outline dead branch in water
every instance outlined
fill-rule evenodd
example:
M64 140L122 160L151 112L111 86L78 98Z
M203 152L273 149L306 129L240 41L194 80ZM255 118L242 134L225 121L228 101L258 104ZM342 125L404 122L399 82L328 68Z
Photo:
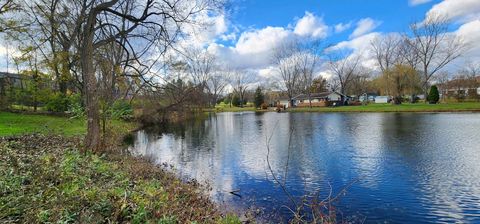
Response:
M340 196L344 195L351 186L359 180L357 179L352 181L340 190L337 194L333 195L333 188L329 181L328 183L329 187L329 193L327 197L319 201L320 190L318 189L314 195L310 197L306 195L301 196L301 205L287 189L287 178L290 156L292 145L292 140L294 132L294 128L290 129L287 155L287 159L285 166L283 181L282 182L272 169L270 158L270 144L274 134L274 130L270 135L266 137L266 143L267 153L266 160L269 171L275 181L293 204L294 208L285 205L281 206L289 210L293 214L294 218L288 222L293 223L337 223L335 209L333 203L339 200ZM277 121L273 129L276 130L279 122Z

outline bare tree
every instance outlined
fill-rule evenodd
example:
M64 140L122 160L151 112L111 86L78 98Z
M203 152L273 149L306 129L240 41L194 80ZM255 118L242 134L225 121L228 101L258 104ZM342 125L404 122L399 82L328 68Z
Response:
M17 11L21 9L20 4L18 4L18 0L0 0L0 32L5 32L10 30L19 28L20 25L17 23L19 22L14 19L15 16L6 16L8 13Z
M300 69L298 66L298 53L297 55L298 49L298 45L294 42L290 42L284 44L275 50L273 57L274 63L277 67L283 82L283 86L289 99L290 103L292 103L293 97L299 92L298 87L301 80L300 73Z
M374 39L371 43L371 49L382 74L387 77L385 78L390 81L390 72L393 66L399 63L401 57L400 50L401 44L403 40L399 35L393 34L389 34L385 36L380 36ZM388 96L391 92L390 89L391 87L389 86L390 82L386 82L386 91Z
M465 74L466 83L465 87L469 88L468 89L468 96L473 99L476 99L478 102L480 99L479 89L480 87L480 63L475 63L470 61L466 63L466 67L461 71L461 73Z
M321 51L318 43L312 43L314 44L309 44L302 47L300 51L296 53L294 64L295 67L297 67L300 74L300 80L301 92L307 95L309 102L309 107L312 107L312 89L311 87L313 84L315 73L318 69Z
M465 46L464 42L459 38L452 34L448 33L449 29L449 22L446 17L444 17L437 15L430 15L422 22L411 24L410 28L412 33L412 37L407 39L409 45L413 50L418 58L423 78L422 82L423 90L426 97L428 94L429 82L434 75L452 61L460 57L464 50Z
M207 83L216 69L217 65L215 56L211 54L204 49L199 49L194 48L186 50L185 55L189 73L191 76L193 84L200 86L202 88L207 88Z
M228 84L229 74L229 72L221 71L217 71L208 79L206 87L208 91L210 99L211 97L210 104L213 106L215 106L221 94L223 94L223 93L225 89Z
M309 90L313 93L317 93L324 92L328 91L328 80L321 76L320 77L314 78L311 86L311 90Z
M393 34L389 34L389 35L377 37L371 44L371 49L373 52L378 65L382 73L382 75L379 80L381 81L387 95L394 95L394 104L401 104L402 99L405 89L410 88L412 84L412 80L416 80L416 68L418 64L418 56L413 50L406 37Z
M367 92L368 92L370 81L370 75L371 71L368 69L362 66L360 66L356 71L354 76L352 78L350 83L349 83L347 92L354 95L359 96Z
M329 54L329 60L327 63L328 68L332 72L334 80L337 83L333 85L339 86L338 87L339 92L344 95L347 95L347 91L353 80L359 75L359 70L360 72L362 67L360 63L361 55L351 55L346 57L342 57L334 54ZM342 101L345 101L344 97L342 95Z
M198 1L192 2L179 0L173 1L165 0L167 1L146 0L141 3L136 2L132 0L116 0L104 1L82 0L82 5L86 7L85 14L85 20L82 26L81 32L82 38L80 48L80 61L86 102L87 116L87 134L85 140L85 147L98 152L100 148L99 105L98 85L94 61L94 57L98 49L115 41L128 51L128 55L135 59L137 67L143 64L139 59L146 54L153 45L162 55L178 37L183 24L191 22L192 15L208 9L212 1ZM133 63L128 67L135 70ZM136 41L144 44L134 44L135 40ZM123 43L118 40L123 39Z
M234 94L235 94L239 97L240 101L240 106L243 108L246 95L248 89L251 82L251 75L244 71L234 71L231 78L231 83L233 90Z

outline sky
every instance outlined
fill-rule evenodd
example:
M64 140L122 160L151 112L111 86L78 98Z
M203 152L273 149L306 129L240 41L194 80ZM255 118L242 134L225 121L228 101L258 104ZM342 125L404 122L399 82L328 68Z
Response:
M320 41L325 46L331 46L352 54L360 54L364 56L363 65L372 69L376 69L375 62L370 58L368 49L372 40L377 37L391 33L400 33L407 32L410 24L416 21L421 21L429 14L437 14L445 16L451 19L450 32L460 37L469 44L468 50L463 57L449 66L450 71L459 70L466 62L480 62L480 0L231 0L224 14L202 15L197 18L209 21L212 25L207 28L191 28L192 38L183 42L188 46L193 45L203 48L216 56L221 64L233 69L246 69L251 70L250 74L256 74L258 79L268 80L275 75L275 68L272 64L272 54L274 49L283 43L293 39L299 39ZM6 71L6 43L0 43L0 71ZM330 76L327 70L320 69L318 75Z
M480 16L480 0L294 0L234 0L229 7L229 11L226 15L215 18L215 28L213 32L212 38L202 43L208 51L214 54L227 65L233 68L243 68L256 70L260 77L268 78L275 73L275 69L271 62L273 49L283 43L294 38L306 39L319 41L326 45L352 53L368 56L368 49L372 40L377 37L391 33L401 33L408 32L410 24L424 20L427 15L434 14L445 16L451 20L449 32L460 37L469 44L469 51L460 59L451 64L447 69L452 72L459 69L467 62L480 62ZM367 67L377 69L374 61L365 57L363 64ZM320 70L319 75L328 76L328 71Z

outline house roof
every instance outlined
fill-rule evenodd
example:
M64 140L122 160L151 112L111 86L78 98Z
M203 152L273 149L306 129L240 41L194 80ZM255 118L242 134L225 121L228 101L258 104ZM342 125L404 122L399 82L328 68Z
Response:
M314 99L324 99L328 97L329 95L333 93L346 97L344 94L339 93L335 91L333 92L327 92L315 93L311 93L311 98ZM300 94L293 98L295 100L304 100L308 99L308 95L306 94Z
M6 78L4 77L12 78L21 79L20 75L18 74L4 72L0 72L0 78Z
M450 89L455 89L459 87L464 88L472 88L478 85L474 82L480 83L480 76L476 77L475 76L475 81L472 80L468 78L458 78L447 81L449 82L438 84L437 86L441 89L445 89L443 90Z

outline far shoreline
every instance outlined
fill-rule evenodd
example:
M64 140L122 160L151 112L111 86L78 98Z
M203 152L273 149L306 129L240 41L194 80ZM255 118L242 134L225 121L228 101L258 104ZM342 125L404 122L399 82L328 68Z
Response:
M346 113L418 113L456 113L460 112L469 113L480 113L480 102L464 102L460 103L451 103L429 104L420 103L412 104L409 103L397 105L385 104L372 104L357 106L322 107L311 107L313 108L305 107L290 108L281 112L317 112L322 113L326 112L331 113L337 112ZM262 110L251 107L227 107L219 107L203 110L206 112L213 112L217 113L226 112L244 112L248 111L255 112L276 112L274 108L270 108L266 110Z

